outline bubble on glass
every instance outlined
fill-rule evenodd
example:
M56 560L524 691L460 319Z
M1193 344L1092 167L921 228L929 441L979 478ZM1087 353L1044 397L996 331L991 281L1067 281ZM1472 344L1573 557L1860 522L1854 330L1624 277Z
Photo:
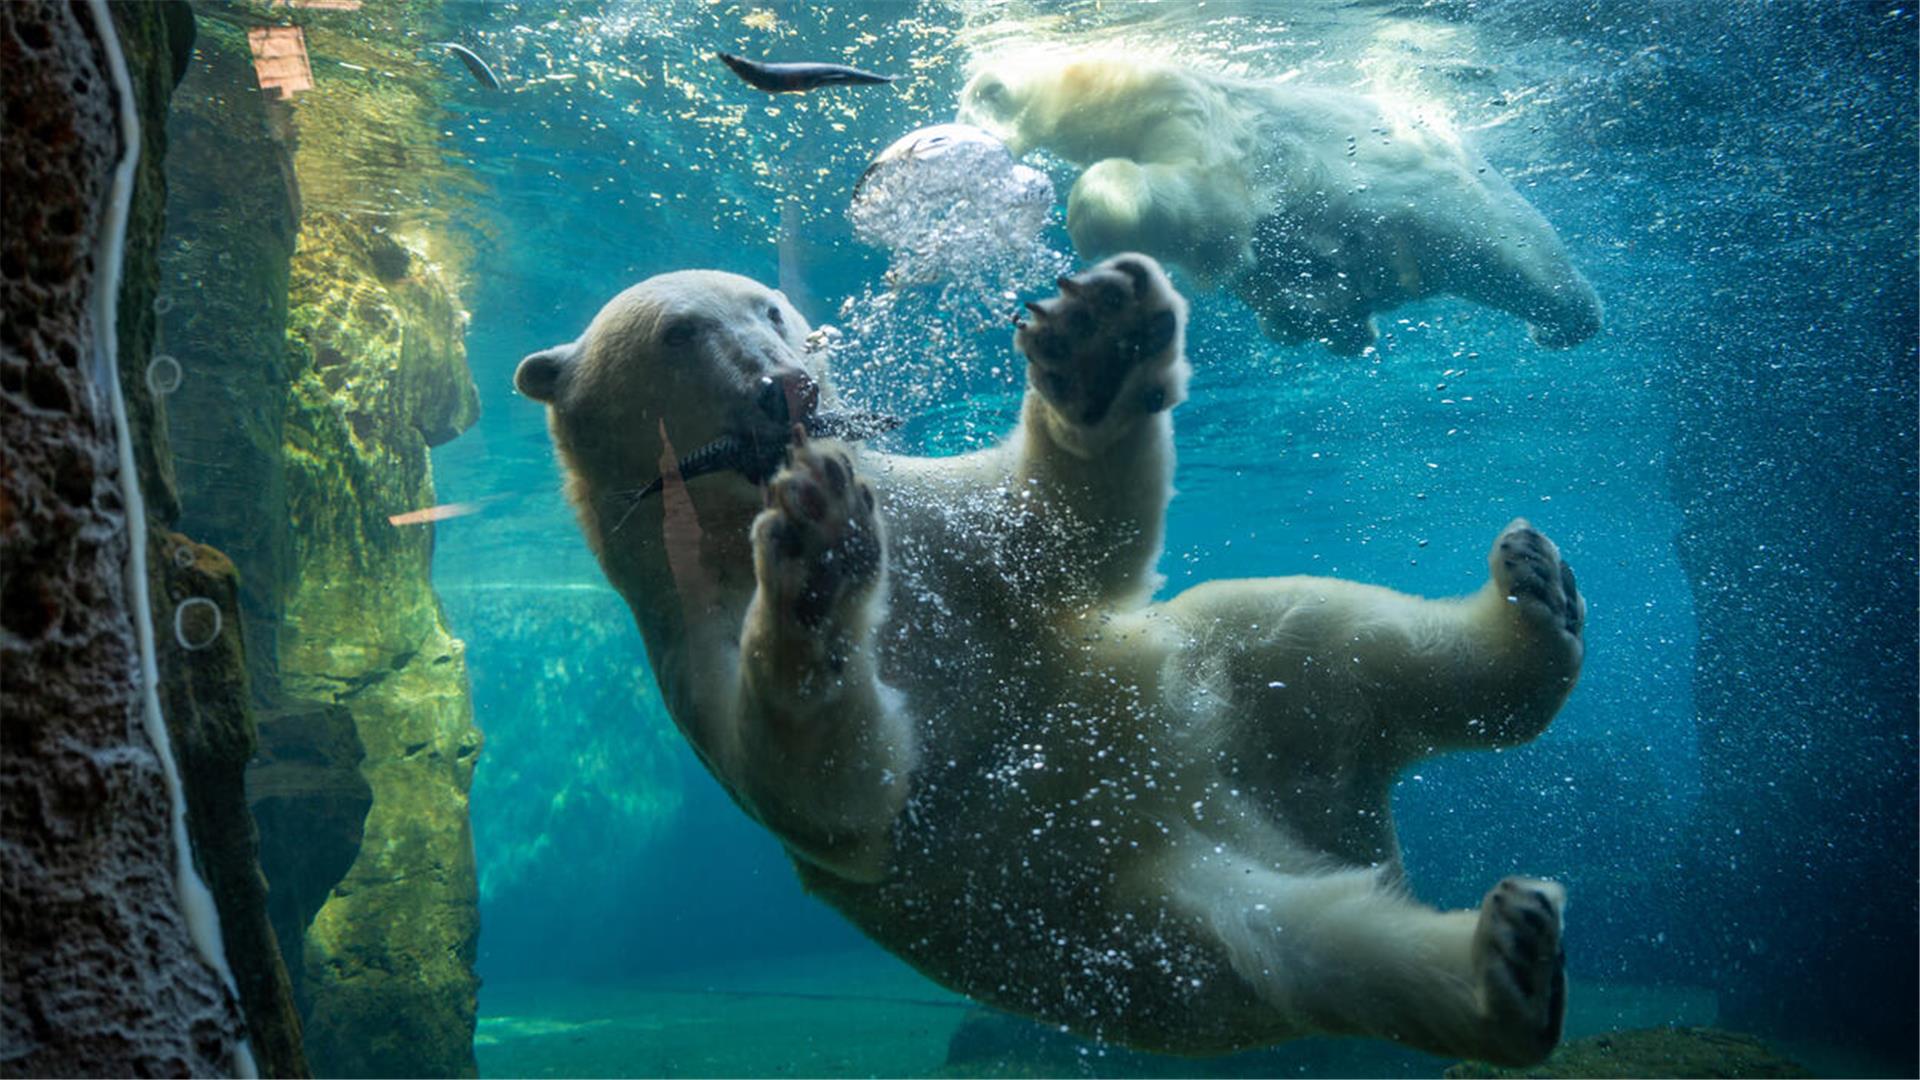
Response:
M175 547L172 551L171 557L173 564L176 568L184 569L193 565L197 556L191 544L184 543Z
M165 316L173 309L174 301L170 296L160 295L153 302L153 311L158 316Z
M183 369L177 360L169 354L161 354L154 357L148 366L146 373L147 383L151 392L157 396L166 396L178 390L183 378Z
M180 646L190 651L203 649L214 643L221 634L223 624L220 610L214 602L204 597L193 597L181 602L176 608L173 621L174 636Z

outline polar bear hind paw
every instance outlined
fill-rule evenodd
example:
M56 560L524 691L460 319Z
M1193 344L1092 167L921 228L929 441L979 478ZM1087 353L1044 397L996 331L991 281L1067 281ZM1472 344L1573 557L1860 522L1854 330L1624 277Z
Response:
M760 580L781 613L806 629L816 628L845 603L860 601L877 582L882 570L884 542L873 489L855 473L849 454L838 444L800 441L793 447L788 462L766 488L766 508L754 521L753 540Z
M1474 967L1484 1015L1489 1025L1485 1047L1479 1056L1499 1064L1528 1065L1546 1058L1561 1038L1567 1003L1567 984L1562 940L1565 893L1555 882L1512 876L1498 883L1484 898L1473 942Z
M1058 296L1026 304L1031 318L1017 321L1016 346L1030 362L1034 387L1064 419L1089 428L1111 417L1122 418L1161 411L1177 404L1185 389L1176 369L1180 353L1178 346L1184 315L1183 304L1159 265L1145 255L1124 253L1074 275L1058 278Z
M1493 582L1504 596L1549 618L1568 635L1579 638L1584 625L1586 604L1578 589L1572 569L1562 560L1555 544L1523 519L1515 519L1497 539L1489 559Z

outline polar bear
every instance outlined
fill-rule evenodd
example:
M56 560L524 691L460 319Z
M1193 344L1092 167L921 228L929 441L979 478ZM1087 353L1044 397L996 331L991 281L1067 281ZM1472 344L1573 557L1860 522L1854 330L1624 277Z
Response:
M982 1001L1132 1047L1193 1054L1228 1052L1316 1032L1376 1036L1438 1053L1520 1064L1543 1058L1558 1040L1566 1002L1559 885L1515 877L1498 883L1477 910L1442 912L1415 903L1403 883L1388 790L1402 766L1445 750L1516 745L1544 730L1581 669L1584 603L1554 544L1519 520L1491 548L1489 582L1468 597L1433 602L1347 581L1300 577L1214 582L1153 602L1174 458L1170 410L1186 396L1185 303L1151 257L1126 253L1059 281L1059 295L1033 302L1013 338L1029 376L1018 425L1001 445L939 460L858 450L808 433L851 429L803 319L781 294L738 275L693 270L651 278L612 299L576 341L527 356L515 375L519 390L545 404L572 501L608 579L631 606L670 714L735 801L783 841L808 889L933 979Z
M1117 53L1028 49L999 53L977 61L962 95L959 117L1004 139L1016 156L1041 147L1085 168L1068 195L1067 228L1079 256L1089 259L1133 249L1179 265L1208 285L1226 285L1253 308L1267 337L1285 344L1318 339L1340 354L1358 354L1375 340L1374 314L1433 294L1454 294L1525 318L1536 343L1557 349L1577 345L1601 329L1601 304L1545 219L1445 125L1424 121L1375 99L1333 89L1255 80Z

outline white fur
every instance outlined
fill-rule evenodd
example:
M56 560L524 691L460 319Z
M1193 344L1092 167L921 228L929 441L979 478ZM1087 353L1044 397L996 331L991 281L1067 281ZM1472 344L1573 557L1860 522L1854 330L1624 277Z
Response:
M1558 887L1509 879L1479 912L1442 913L1415 904L1403 887L1387 792L1399 767L1440 750L1521 743L1545 727L1578 676L1582 605L1550 542L1516 521L1493 551L1488 586L1464 599L1431 602L1351 582L1299 577L1208 583L1159 604L1151 601L1173 468L1171 409L1185 395L1184 303L1151 259L1129 254L1079 274L1016 335L1030 378L1019 425L1001 445L958 457L926 460L806 443L764 493L737 475L700 476L633 505L627 497L662 469L664 429L680 456L724 432L760 430L746 388L756 372L821 371L802 351L806 328L775 292L730 274L684 273L655 278L613 300L580 341L523 361L518 385L545 402L584 526L611 581L631 603L674 718L735 798L785 842L809 888L931 977L982 1000L1134 1046L1193 1053L1226 1051L1319 1031L1394 1038L1436 1052L1529 1062L1551 1049L1561 1008ZM691 314L707 320L701 341L666 345L662 329Z
M1082 258L1134 249L1180 265L1206 284L1230 287L1255 309L1268 336L1283 342L1319 339L1338 352L1358 352L1374 340L1373 314L1425 296L1449 293L1519 315L1542 345L1569 347L1598 332L1600 303L1544 218L1445 125L1372 98L1328 88L1255 80L1207 70L1201 66L1098 51L1014 50L978 60L963 95L959 119L1000 134L1017 154L1044 147L1085 168L1068 197L1068 230Z

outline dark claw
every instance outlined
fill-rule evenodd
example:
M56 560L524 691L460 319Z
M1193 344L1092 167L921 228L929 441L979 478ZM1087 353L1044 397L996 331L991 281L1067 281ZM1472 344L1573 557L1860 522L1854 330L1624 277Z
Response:
M1024 305L1030 312L1038 318L1044 319L1049 317L1049 312L1039 301L1029 301Z
M1131 280L1136 295L1140 295L1148 287L1150 280L1150 274L1146 266L1137 259L1119 259L1112 264L1112 268L1123 273Z
M804 542L798 528L788 519L783 517L774 524L772 531L772 538L776 551L782 558L791 559L800 557L804 551Z
M1056 279L1056 285L1064 295L1077 298L1081 295L1083 288L1082 284L1073 278L1063 275Z
M846 468L840 461L833 457L827 457L823 463L823 468L830 490L837 496L845 495L848 479L848 473Z
M798 511L809 520L817 522L823 519L827 509L825 498L819 487L810 481L795 479L792 483L793 502Z

